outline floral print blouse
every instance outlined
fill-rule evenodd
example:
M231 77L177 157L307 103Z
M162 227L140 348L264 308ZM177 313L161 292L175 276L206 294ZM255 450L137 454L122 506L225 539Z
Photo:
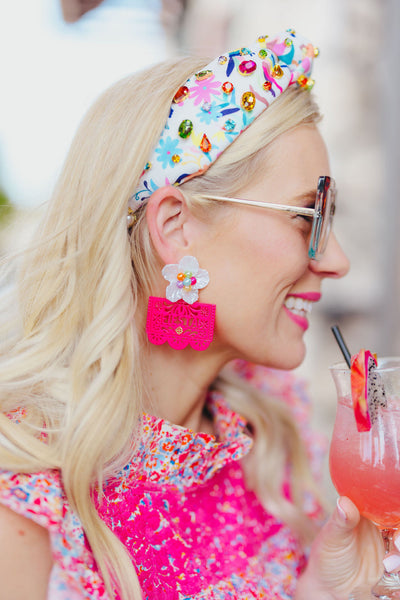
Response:
M252 440L246 433L244 420L230 409L219 392L210 392L209 406L214 418L216 436L194 432L150 415L143 416L143 435L138 449L132 460L115 479L106 482L104 493L97 503L97 509L102 519L127 548L138 574L144 600L201 600L249 599L288 600L293 597L296 579L304 566L305 558L299 542L289 528L262 507L254 493L246 487L240 459L250 451ZM72 510L64 493L59 472L54 470L33 474L15 474L0 470L0 502L18 513L32 519L49 531L54 563L50 578L48 600L109 600L79 519ZM323 440L309 433L306 420L307 400L304 391L292 374L275 371L237 361L234 369L257 387L281 396L295 413L307 439L318 451L323 449Z

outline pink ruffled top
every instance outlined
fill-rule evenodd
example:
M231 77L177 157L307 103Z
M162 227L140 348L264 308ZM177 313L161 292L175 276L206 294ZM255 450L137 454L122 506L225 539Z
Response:
M252 491L246 487L240 460L250 449L252 442L246 433L244 420L228 408L220 393L211 392L208 405L214 416L216 436L194 432L149 415L143 417L143 434L139 448L133 459L116 478L107 482L101 500L96 503L102 519L127 548L137 571L145 600L289 599L293 597L296 579L304 565L305 558L300 544L289 528L264 509ZM0 502L17 512L32 519L49 530L54 562L49 585L48 600L109 600L78 518L71 509L63 491L62 482L58 470L34 474L14 474L0 470Z

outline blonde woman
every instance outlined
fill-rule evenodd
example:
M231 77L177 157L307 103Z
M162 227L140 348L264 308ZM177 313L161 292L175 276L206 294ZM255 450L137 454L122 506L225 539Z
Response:
M310 306L319 299L323 279L343 277L349 264L330 229L334 209L335 189L324 144L316 126L319 114L309 89L315 48L291 29L277 36L261 36L253 45L226 53L210 63L192 58L164 63L114 85L93 105L78 131L48 209L30 248L17 261L14 275L3 287L0 381L2 412L0 422L0 599L134 599L295 598L299 600L342 599L368 575L373 578L379 568L380 549L374 546L375 533L345 497L315 538L306 567L305 549L318 528L322 515L308 466L308 453L284 392L266 395L268 368L291 369L301 364Z

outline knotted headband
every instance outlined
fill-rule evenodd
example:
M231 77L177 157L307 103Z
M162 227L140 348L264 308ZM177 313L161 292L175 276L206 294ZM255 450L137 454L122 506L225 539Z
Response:
M294 84L308 90L312 88L314 81L310 78L313 60L318 54L318 49L291 28L275 37L260 36L255 44L223 54L192 76L178 89L173 97L169 116L161 136L144 169L135 192L130 199L128 221L133 221L133 213L155 190L165 185L179 185L191 178L202 174L235 139L243 131L285 90Z

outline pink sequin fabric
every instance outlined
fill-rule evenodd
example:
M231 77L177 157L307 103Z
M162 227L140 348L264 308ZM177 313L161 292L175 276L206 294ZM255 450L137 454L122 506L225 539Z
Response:
M144 600L195 600L250 599L287 600L293 598L296 579L304 565L305 560L302 548L290 529L263 508L252 491L246 488L240 460L250 450L252 442L246 433L243 419L229 409L221 393L211 392L208 405L214 417L216 436L194 432L149 415L143 417L143 436L135 457L116 478L107 482L101 499L97 499L97 508L102 519L126 547L138 572ZM25 475L0 472L0 502L17 512L30 518L49 530L54 561L49 587L49 600L109 600L78 518L71 509L63 492L60 476L57 471ZM235 368L239 369L243 366L238 362Z

